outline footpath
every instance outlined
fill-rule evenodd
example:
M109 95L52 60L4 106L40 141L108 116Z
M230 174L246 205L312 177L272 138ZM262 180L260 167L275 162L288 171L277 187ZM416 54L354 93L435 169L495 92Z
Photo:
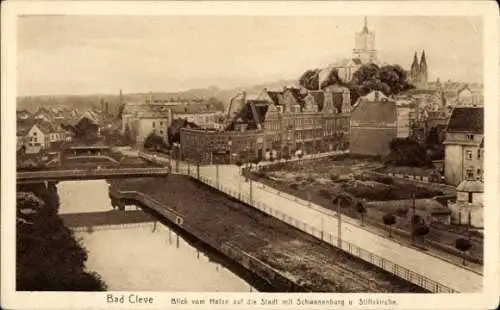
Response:
M223 195L219 192L184 175L172 175L161 182L148 178L111 180L111 193L114 197L137 202L155 211L175 225L212 248L222 253L266 281L278 291L345 292L391 292L395 293L426 292L425 290L333 247L273 217L257 211L247 205Z
M264 185L254 181L245 182L238 167L230 165L213 165L197 167L183 162L177 164L174 170L181 174L186 174L253 207L348 253L393 274L432 292L448 293L453 292L481 292L483 277L477 273L440 259L424 252L401 244L368 231L352 223L342 220L340 226L335 215L326 213L322 207L314 205L310 207L284 197L277 193L266 190ZM156 159L160 162L171 163L170 159Z

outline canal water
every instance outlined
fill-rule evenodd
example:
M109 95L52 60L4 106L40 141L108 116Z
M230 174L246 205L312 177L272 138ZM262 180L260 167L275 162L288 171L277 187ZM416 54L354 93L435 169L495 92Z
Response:
M257 291L254 287L218 262L219 259L212 260L213 255L203 249L197 248L169 227L159 222L144 223L140 226L99 230L94 230L90 232L76 232L75 236L82 239L84 245L88 252L87 269L99 273L107 284L109 290L156 291L180 291L241 292ZM108 211L112 209L108 191L108 184L103 180L81 181L61 182L57 184L60 201L60 214L71 213ZM134 210L136 206L126 206Z

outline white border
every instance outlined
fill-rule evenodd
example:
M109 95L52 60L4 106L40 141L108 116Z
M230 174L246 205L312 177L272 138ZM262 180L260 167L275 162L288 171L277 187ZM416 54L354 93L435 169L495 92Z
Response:
M437 16L441 15L484 16L484 68L486 136L485 175L486 185L485 198L485 291L481 294L457 294L451 295L429 294L422 295L402 294L327 294L334 298L389 297L398 301L398 306L384 306L362 307L368 309L394 308L411 309L491 309L498 305L499 287L499 236L500 216L498 204L499 167L498 156L498 136L499 37L498 7L494 1L447 1L377 2L373 1L361 2L261 2L134 2L60 1L36 2L9 1L2 3L2 56L1 127L2 131L1 228L2 245L1 266L1 307L9 309L104 308L139 309L175 308L170 305L170 296L204 296L203 293L144 293L155 298L155 303L151 306L126 304L110 305L105 302L105 293L39 293L15 292L15 220L15 181L15 140L11 133L15 132L16 81L16 16L34 14L101 15L323 15L353 16L370 15L416 15ZM206 296L236 299L263 296L259 293L211 293ZM243 309L247 307L211 305L210 309ZM250 308L271 309L282 309L278 306L261 306ZM301 307L301 309L331 309L335 307ZM192 309L192 306L182 306L175 309ZM356 303L350 308L359 308ZM272 294L283 298L283 294Z

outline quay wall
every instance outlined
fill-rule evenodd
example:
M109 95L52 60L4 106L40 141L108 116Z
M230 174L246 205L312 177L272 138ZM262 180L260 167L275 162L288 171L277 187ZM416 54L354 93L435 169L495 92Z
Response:
M189 225L189 219L184 217L176 211L142 193L135 191L122 191L110 190L110 195L115 199L125 199L129 201L134 201L145 207L149 208L162 216L174 225L183 231L191 235L197 239L230 259L242 267L251 272L265 281L271 286L281 291L294 292L309 292L305 288L295 281L269 265L229 242L219 242L209 236L197 232L195 228Z

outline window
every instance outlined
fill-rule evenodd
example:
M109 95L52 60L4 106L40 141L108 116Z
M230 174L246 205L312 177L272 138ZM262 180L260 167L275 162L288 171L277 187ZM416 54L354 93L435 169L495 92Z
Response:
M469 192L468 195L468 202L471 203L473 202L473 193Z
M36 136L37 136L37 132L33 132L33 135Z
M477 151L477 159L481 159L481 151L479 148Z
M156 124L154 120L152 123L152 127L155 128L156 126Z
M474 139L474 135L466 135L466 140L469 140L470 141Z
M472 151L466 151L466 156L467 160L472 160Z
M160 135L163 135L164 133L164 131L162 129L160 132Z
M482 174L482 169L478 168L477 170L477 174L478 178L480 178Z
M466 176L467 180L472 180L474 177L473 169L467 169L466 172Z
M161 122L160 120L160 126L164 125L163 124L162 120Z

